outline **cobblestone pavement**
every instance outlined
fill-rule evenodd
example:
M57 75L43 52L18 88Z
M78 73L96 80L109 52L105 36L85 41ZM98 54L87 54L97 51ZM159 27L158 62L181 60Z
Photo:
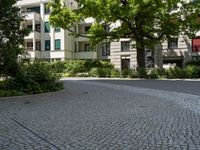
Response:
M58 92L39 95L11 98L0 98L0 150L141 150L151 149L174 150L200 150L200 96L169 91L153 89L142 88L125 85L120 85L102 82L88 81L64 81L66 90Z

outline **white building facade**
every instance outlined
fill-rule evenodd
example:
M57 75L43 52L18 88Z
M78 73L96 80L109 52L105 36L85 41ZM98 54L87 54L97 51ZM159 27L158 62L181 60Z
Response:
M30 58L34 60L39 59L50 61L55 61L60 60L62 61L72 59L87 59L94 60L98 59L103 60L108 60L116 66L114 67L120 70L129 68L132 69L136 69L137 65L137 54L136 49L131 47L130 39L121 39L118 41L113 42L109 44L104 44L95 48L90 46L88 39L83 37L75 38L69 35L69 32L60 28L54 28L50 26L49 21L50 10L47 6L48 0L21 0L17 2L17 6L20 7L22 13L25 17L26 21L21 23L22 28L27 28L31 31L29 35L25 37L25 47L28 53ZM192 39L188 39L185 35L178 38L171 39L163 43L162 47L157 48L153 51L149 50L146 50L146 67L160 66L162 65L167 66L174 65L179 66L183 66L187 62L191 60L195 60L200 59L200 43L199 33ZM92 18L89 18L81 22L75 27L77 32L82 34L86 33L94 21ZM66 5L73 9L76 5L73 0L66 0Z

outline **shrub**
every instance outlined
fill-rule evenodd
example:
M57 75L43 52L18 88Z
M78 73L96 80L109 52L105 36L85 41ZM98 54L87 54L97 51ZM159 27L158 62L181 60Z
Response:
M98 77L111 77L111 69L109 68L97 68L97 71Z
M0 90L0 97L4 97L13 96L20 96L24 95L24 93L19 91L13 90Z
M119 78L121 75L119 70L117 69L112 69L111 72L111 77L114 78Z
M99 69L96 68L92 68L89 72L89 76L92 77L98 77L98 71L97 70Z
M84 60L69 60L71 61L67 61L65 65L66 69L66 71L69 75L69 76L73 77L77 75L77 73L80 73L89 71L86 66L86 61Z
M130 78L130 69L123 69L121 72L122 79L123 78Z
M170 69L166 70L166 74L167 78L171 79L180 78L186 78L186 75L184 69L178 68L180 67L176 67L174 68L168 68Z
M184 70L185 73L187 78L200 78L200 67L191 65L190 65L186 66L186 68Z
M141 78L148 78L148 76L147 72L145 68L140 68L136 71L138 72L138 77Z
M64 73L65 69L66 69L65 62L58 61L56 62L51 63L51 66L54 72L55 71L57 73L61 73L59 74Z
M54 91L62 89L63 87L62 83L58 83L57 80L60 79L61 76L53 69L52 70L51 64L43 62L35 62L32 64L26 64L21 66L18 72L14 78L10 78L6 84L7 88L11 90L15 90L30 94L34 94L39 93Z
M186 66L200 66L200 60L196 60L198 61L191 61L186 63Z
M159 74L157 69L153 69L149 71L151 72L148 73L148 78L151 79L158 79L159 78Z

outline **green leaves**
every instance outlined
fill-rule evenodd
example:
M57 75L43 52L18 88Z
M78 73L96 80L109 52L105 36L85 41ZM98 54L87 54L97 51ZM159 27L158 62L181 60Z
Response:
M184 0L75 0L78 4L77 8L72 10L71 8L65 7L62 6L59 0L55 0L52 4L53 11L52 11L50 19L53 25L60 26L72 32L74 32L69 29L79 22L89 17L95 18L96 23L92 24L91 28L89 31L88 37L93 45L105 40L112 41L113 39L128 38L139 43L144 43L143 48L148 47L152 47L152 43L156 43L170 37L178 36L181 34L185 34L191 37L200 29L200 21L199 17L200 11L200 1L191 2ZM111 28L108 32L102 27L105 25L109 25ZM79 34L72 34L75 35L82 36Z
M20 23L23 19L23 18L20 13L20 9L16 6L15 7L16 0L1 0L0 3L0 76L15 76L15 75L18 70L18 55L23 53L23 49L19 47L21 46L19 45L23 45L24 40L24 36L28 34L27 30L20 29Z

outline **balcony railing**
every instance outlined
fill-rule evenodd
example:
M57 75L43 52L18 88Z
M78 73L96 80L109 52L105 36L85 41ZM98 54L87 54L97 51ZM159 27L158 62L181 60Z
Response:
M74 54L74 58L77 59L96 59L97 57L97 52L93 51L89 51L87 52L75 52Z
M35 12L22 12L22 16L24 16L26 20L33 20L40 21L41 20L40 16L41 15Z
M31 31L29 35L24 37L26 38L24 39L41 39L41 33L37 31Z

